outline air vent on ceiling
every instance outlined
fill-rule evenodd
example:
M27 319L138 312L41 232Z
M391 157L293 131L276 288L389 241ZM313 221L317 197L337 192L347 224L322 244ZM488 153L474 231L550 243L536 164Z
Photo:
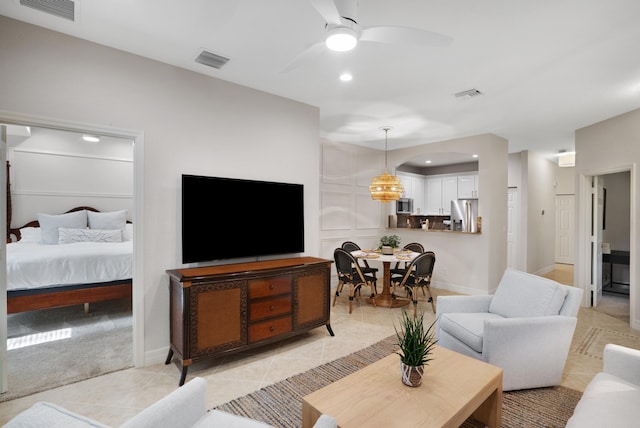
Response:
M68 20L75 21L75 5L74 1L68 0L20 0L20 4L23 6L29 7L55 16L63 18Z
M469 98L478 96L483 95L483 93L477 89L470 89L468 90L456 93L455 96L457 98Z
M225 65L230 59L205 50L203 50L195 59L195 61L201 64L215 68L219 69Z

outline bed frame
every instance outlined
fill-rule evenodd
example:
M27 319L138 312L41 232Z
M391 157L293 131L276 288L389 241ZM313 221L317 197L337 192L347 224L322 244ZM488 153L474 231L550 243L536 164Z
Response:
M53 286L42 289L20 290L13 290L7 291L7 313L12 314L26 311L84 304L85 312L88 312L88 304L97 302L127 298L131 303L132 293L132 279L126 279L117 281L85 284ZM39 222L34 220L16 229L8 228L8 240L13 237L17 240L21 239L20 229L24 227L40 227ZM96 208L83 206L70 209L67 213L83 210L99 212Z

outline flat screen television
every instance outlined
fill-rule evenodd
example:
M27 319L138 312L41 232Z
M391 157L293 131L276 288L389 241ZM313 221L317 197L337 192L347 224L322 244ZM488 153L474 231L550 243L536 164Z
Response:
M205 262L226 259L288 254L304 252L304 187L300 184L285 183L193 175L182 175L182 257L183 263Z

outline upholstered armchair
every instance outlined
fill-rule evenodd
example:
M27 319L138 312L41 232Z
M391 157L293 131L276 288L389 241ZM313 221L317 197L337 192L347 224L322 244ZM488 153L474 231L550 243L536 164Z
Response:
M437 308L437 335L438 345L503 368L503 390L514 390L559 385L577 321L577 314L581 303L583 290L561 284L545 278L507 268L493 296L439 296Z

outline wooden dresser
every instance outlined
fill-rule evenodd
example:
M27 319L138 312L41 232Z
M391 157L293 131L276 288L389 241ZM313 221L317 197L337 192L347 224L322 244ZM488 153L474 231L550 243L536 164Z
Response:
M300 257L276 260L203 267L167 270L170 280L170 349L165 363L170 364L174 354L181 360L182 370L179 384L183 386L189 365L199 360L252 348L284 339L323 325L334 335L330 325L330 276L331 260L309 257Z

